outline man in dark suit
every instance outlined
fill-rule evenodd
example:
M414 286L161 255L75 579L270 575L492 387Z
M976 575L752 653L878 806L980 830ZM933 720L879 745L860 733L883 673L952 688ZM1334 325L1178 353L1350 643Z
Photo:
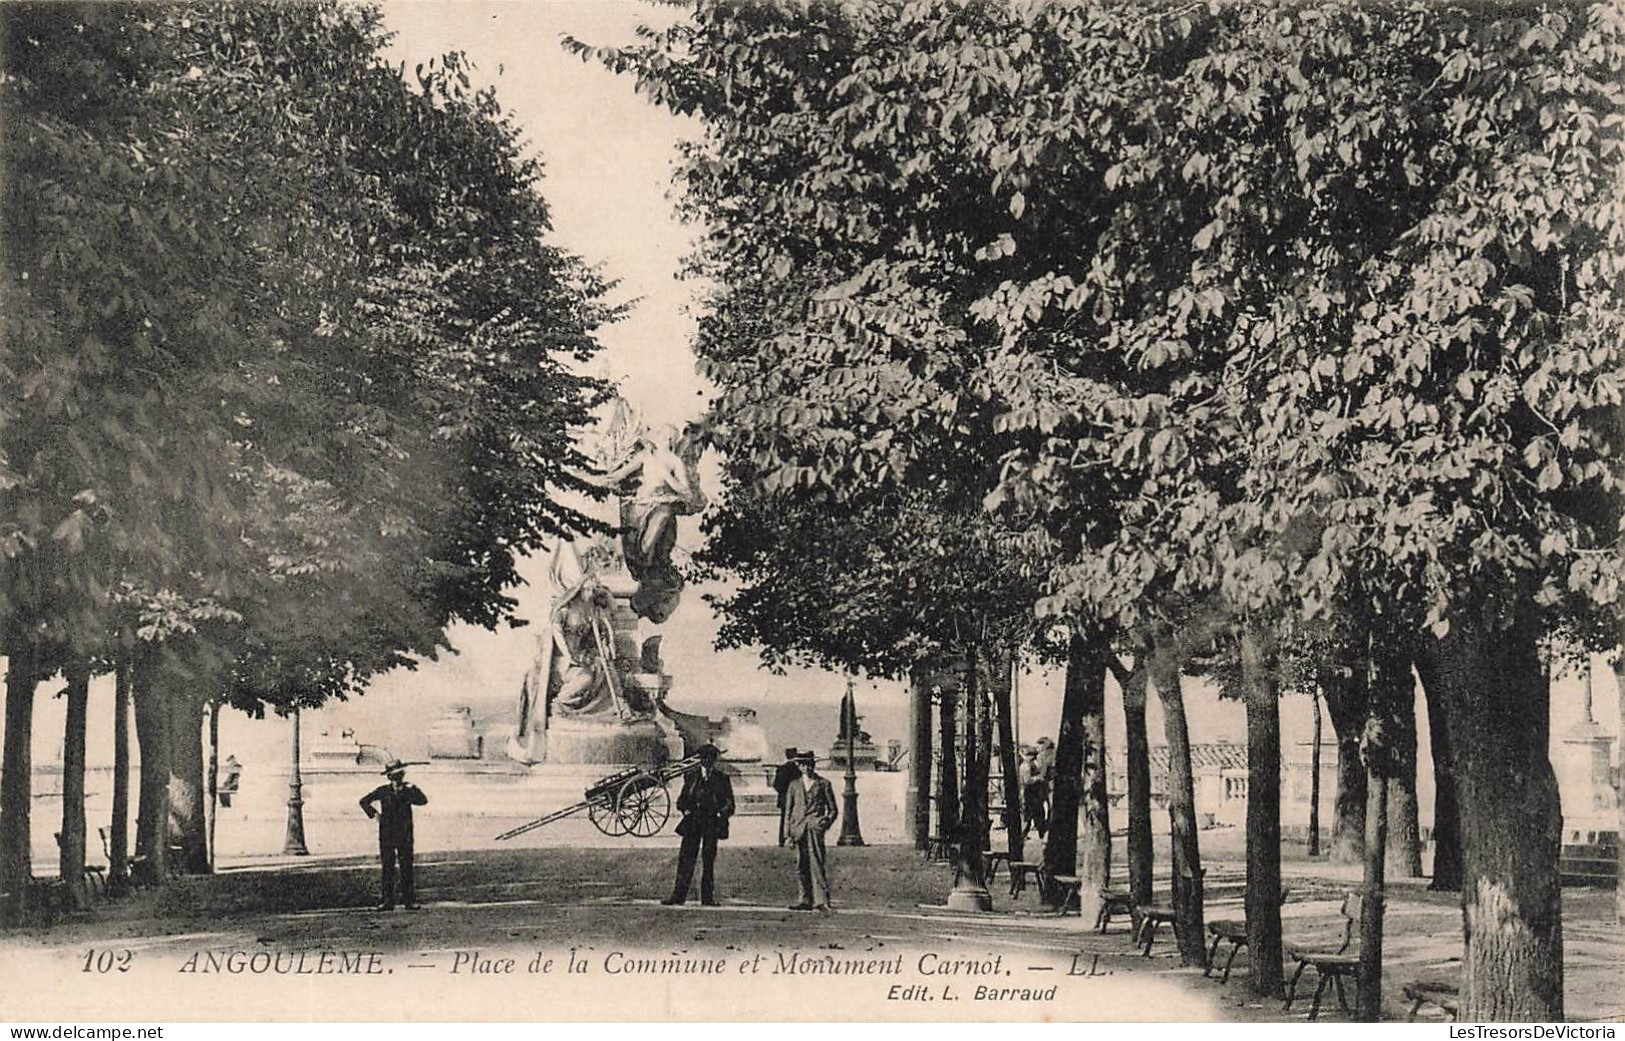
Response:
M685 903L697 858L701 861L700 903L707 906L716 906L714 887L714 865L718 841L729 837L729 819L736 808L730 778L716 767L721 752L715 745L707 744L696 750L700 765L687 773L676 806L683 816L676 829L682 840L678 857L676 878L672 894L661 902L666 905L680 905Z
M427 799L422 791L405 780L406 764L392 759L383 770L389 782L373 790L360 800L360 806L369 818L377 818L379 822L379 839L382 868L382 901L378 906L378 910L394 910L397 892L397 868L401 903L409 910L416 910L414 867L413 806L426 805Z
M777 794L777 806L779 810L779 829L778 842L781 847L786 844L786 812L787 794L790 783L801 776L800 769L796 762L798 755L796 747L785 748L785 761L776 768L772 782L772 786Z
M801 776L789 783L785 814L787 840L795 845L797 852L799 898L797 903L789 906L791 910L817 910L824 913L831 912L826 859L825 834L835 821L839 812L832 784L816 772L816 756L811 751L800 753L796 760Z

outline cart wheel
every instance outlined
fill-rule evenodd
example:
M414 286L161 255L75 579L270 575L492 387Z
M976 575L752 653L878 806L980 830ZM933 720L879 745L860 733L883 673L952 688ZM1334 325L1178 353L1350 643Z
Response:
M650 837L660 832L669 818L671 807L671 798L668 790L658 778L650 774L642 774L627 781L619 793L616 814L625 833L640 837Z
M600 801L596 799L589 803L589 817L593 824L606 836L617 837L626 834L627 830L612 801L607 797Z

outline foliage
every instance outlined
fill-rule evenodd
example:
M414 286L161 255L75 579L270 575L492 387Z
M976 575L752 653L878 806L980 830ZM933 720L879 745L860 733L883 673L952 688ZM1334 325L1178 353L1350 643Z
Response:
M922 492L956 502L980 498L1009 525L1041 531L1062 549L1040 612L1136 624L1170 594L1197 601L1215 593L1244 615L1282 608L1313 618L1344 606L1393 630L1432 626L1510 595L1538 595L1551 620L1616 610L1619 599L1620 197L1621 14L1617 6L1272 3L1243 5L739 4L698 0L685 21L631 49L580 51L636 76L653 101L700 115L707 130L680 173L689 207L713 229L699 266L725 286L701 333L705 370L723 389L713 411L718 442L762 490L809 489L815 502Z
M724 619L718 639L721 647L758 647L769 668L801 663L840 669L861 668L874 675L900 675L923 661L971 644L1012 648L1024 644L1032 626L1023 624L1038 576L1023 548L997 533L979 515L947 512L919 498L841 509L786 493L758 497L742 491L705 520L709 540L698 560L710 578L725 570L737 584L728 595L709 598Z
M598 302L605 283L550 245L539 170L490 91L472 91L459 55L419 70L410 85L379 57L385 41L376 9L325 5L10 5L4 14L5 230L2 375L23 392L0 403L0 610L18 630L55 645L88 648L133 619L119 604L221 606L209 631L239 705L308 703L351 689L369 673L434 653L454 619L490 626L511 616L515 557L588 522L554 497L580 484L570 429L586 420L602 389L569 366L593 353L592 328L616 315ZM143 638L160 639L182 630L145 624ZM50 597L40 594L40 573L56 575ZM122 582L135 592L115 602L109 591Z

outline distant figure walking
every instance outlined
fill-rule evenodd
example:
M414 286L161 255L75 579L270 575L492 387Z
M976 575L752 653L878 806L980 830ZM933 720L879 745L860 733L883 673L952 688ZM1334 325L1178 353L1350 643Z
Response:
M795 747L785 748L785 761L776 768L772 782L772 786L777 794L777 806L779 810L779 821L778 844L783 847L787 840L786 830L787 818L786 811L789 785L801 776L800 767L795 763L799 753Z
M791 910L818 910L827 914L831 911L825 840L825 834L838 817L838 806L832 784L816 772L816 756L809 751L800 753L795 760L802 776L788 784L785 815L787 840L795 845L797 851L798 903L789 906Z
M716 767L721 751L713 744L705 744L696 750L700 765L686 774L676 805L683 816L676 830L682 837L673 892L662 903L669 906L680 905L686 901L697 858L701 865L700 895L702 905L713 906L717 904L714 887L714 867L718 841L729 837L729 820L736 807L730 778Z
M389 781L361 798L359 804L368 817L378 819L380 854L382 869L382 900L377 909L386 911L394 909L398 892L401 903L408 911L420 908L415 898L413 807L427 804L426 794L405 780L406 765L396 758L385 764L384 772Z
M231 808L233 796L239 791L243 768L234 755L229 755L220 768L216 792L219 804L222 808Z
M1037 739L1038 762L1044 782L1052 791L1054 780L1055 747L1053 740L1046 736Z
M1022 812L1024 820L1023 836L1035 829L1042 840L1046 836L1047 829L1049 786L1043 768L1038 759L1038 750L1030 746L1023 750L1023 758L1017 770L1022 794Z

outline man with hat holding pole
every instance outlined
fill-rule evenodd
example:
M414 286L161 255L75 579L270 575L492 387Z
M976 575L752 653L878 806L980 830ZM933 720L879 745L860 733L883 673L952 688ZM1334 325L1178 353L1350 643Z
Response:
M839 812L832 784L816 772L816 755L810 751L801 751L795 759L801 775L789 783L785 811L785 837L797 850L799 901L790 906L790 910L830 912L830 895L827 871L825 833L834 824Z
M426 794L405 780L406 764L392 756L382 769L389 781L363 797L359 804L369 818L377 818L379 822L379 840L382 869L382 901L378 906L378 910L394 910L397 892L397 869L401 902L408 911L420 908L415 897L414 865L413 807L427 804Z
M686 899L697 859L701 865L700 895L702 905L715 906L714 867L718 841L729 837L729 820L736 807L730 778L716 767L721 752L715 745L707 743L695 750L698 766L686 773L676 806L683 816L676 829L682 840L678 857L676 878L672 894L661 903L669 906L682 905Z

